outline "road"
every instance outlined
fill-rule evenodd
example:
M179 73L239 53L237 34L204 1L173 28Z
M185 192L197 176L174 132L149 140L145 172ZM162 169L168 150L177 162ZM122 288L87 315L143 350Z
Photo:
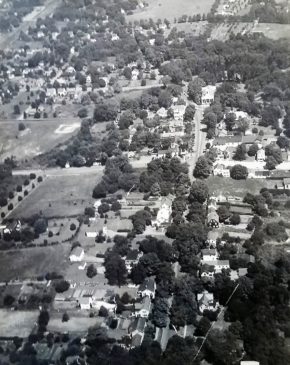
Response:
M76 168L78 167L64 168L57 168L35 169L31 169L13 170L12 174L13 176L26 175L26 176L32 173L36 174L38 176L54 177L57 176L75 176L91 174L93 175L97 173L103 173L104 169L104 166L98 166L100 165L96 166L86 167L82 167Z
M197 160L203 153L203 151L205 147L206 141L206 133L202 131L202 122L204 111L207 106L201 106L197 105L194 119L195 127L195 150L192 154L187 161L187 162L189 166L189 177L192 183L194 181L193 172Z

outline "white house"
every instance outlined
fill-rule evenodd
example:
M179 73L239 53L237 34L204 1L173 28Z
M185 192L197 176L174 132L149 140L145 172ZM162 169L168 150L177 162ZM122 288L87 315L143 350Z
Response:
M72 250L72 251L69 257L70 262L81 262L83 260L84 256L84 249L82 247L78 246Z
M91 309L92 299L91 297L83 297L78 299L78 304L82 310L89 310Z
M7 224L3 230L3 233L6 235L12 234L14 232L20 232L21 230L21 222L20 220L16 220L12 222Z
M149 316L151 305L151 301L150 297L146 296L141 303L136 303L135 306L135 311L132 315L132 316L144 318L148 318Z
M218 260L218 254L216 249L203 249L201 250L202 254L202 257L203 261L207 262L208 261L214 261Z
M219 303L216 301L215 300L213 294L206 291L205 291L202 293L197 295L197 299L199 307L199 311L202 313L206 310L212 311L216 311L219 307Z
M256 154L256 160L259 162L264 162L266 158L265 151L264 149L259 149Z
M159 117L164 118L168 117L167 116L167 110L163 107L159 109L156 113Z
M146 278L144 282L140 285L138 289L137 294L142 297L146 297L147 296L153 299L155 298L156 284L154 278Z
M159 227L164 224L169 223L172 211L171 204L172 203L167 200L164 200L157 214L156 219L153 223L155 225L158 227Z
M230 171L229 167L228 167L223 164L215 164L213 170L213 175L217 175L221 176L220 175L224 177L230 177Z
M133 267L133 266L138 264L140 258L142 257L143 253L137 250L130 250L127 255L125 259L125 264L128 271L130 273Z
M174 119L177 120L183 120L184 112L185 114L186 105L173 105L172 108L174 115Z
M260 365L260 363L256 361L242 361L241 360L240 365Z
M214 96L216 91L216 86L210 85L208 85L202 88L202 104L206 105L210 105L214 100Z

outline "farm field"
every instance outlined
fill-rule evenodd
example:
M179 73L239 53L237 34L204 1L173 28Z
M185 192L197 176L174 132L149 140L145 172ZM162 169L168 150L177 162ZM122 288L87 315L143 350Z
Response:
M226 196L235 196L244 197L247 192L249 192L252 194L258 194L263 187L269 188L273 187L273 181L268 181L264 179L254 179L240 180L236 180L229 178L222 177L216 176L210 176L207 180L207 186L208 184L210 194L214 194L217 195L222 194Z
M12 337L17 336L23 338L28 337L35 324L37 320L39 313L38 311L15 311L0 309L0 337Z
M205 14L209 13L214 2L214 0L205 0L201 1L197 0L182 0L178 1L174 0L147 0L148 6L141 9L137 9L132 15L128 15L127 18L128 21L133 21L143 19L147 19L151 18L154 20L167 18L171 22L176 18L180 17L185 14L191 16L197 14Z
M290 38L290 24L282 24L262 23L258 23L252 31L252 33L262 33L267 37L273 39L286 38Z
M46 120L28 121L23 121L26 127L24 131L18 132L18 125L19 121L0 121L0 157L2 160L13 155L19 161L31 158L35 156L48 151L57 145L64 142L77 133L80 126L80 120L78 119L65 120L55 119L44 119Z
M8 281L18 279L36 278L39 276L43 276L49 272L54 272L63 273L66 267L66 258L68 256L71 246L69 244L54 245L56 246L28 248L20 250L6 251L0 252L0 276L2 281Z
M49 177L15 209L11 215L11 217L27 217L40 212L47 218L76 216L83 213L86 206L93 202L92 193L94 187L102 177L102 173L94 175L90 174L85 174L65 176L57 176Z

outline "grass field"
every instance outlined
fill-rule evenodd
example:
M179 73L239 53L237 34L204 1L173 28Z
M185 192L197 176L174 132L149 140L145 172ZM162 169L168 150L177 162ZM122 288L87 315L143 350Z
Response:
M67 258L71 247L70 244L62 244L53 246L36 248L29 248L21 250L16 250L5 252L0 252L0 273L1 281L8 281L17 279L22 279L37 278L38 276L42 276L49 272L55 271L63 274L66 268Z
M26 127L25 131L19 132L18 129L18 121L4 121L0 122L0 159L2 160L13 155L19 161L31 158L37 155L48 151L57 145L67 140L78 131L80 124L80 119L74 119L71 120L67 119L63 120L55 119L46 119L48 120L32 121L23 121ZM61 126L74 126L74 128L66 128L64 133L57 133L59 127L64 128Z
M0 336L8 337L12 337L16 336L24 338L29 336L37 320L39 313L38 311L15 311L0 309Z
M216 176L211 176L206 180L207 186L208 184L210 194L214 194L217 195L222 194L226 196L236 196L243 197L248 191L252 194L258 194L260 190L264 187L272 187L272 183L264 179L257 179L237 180Z
M46 218L57 217L64 217L75 216L83 213L86 206L93 202L92 193L94 186L100 181L102 174L100 173L99 175L85 174L65 176L57 176L49 177L14 210L11 216L20 218L30 216L41 211Z
M258 23L260 24L256 25L252 32L255 33L259 32L263 33L266 37L273 39L286 38L290 39L290 24L282 24L262 23Z
M89 327L93 327L94 326L99 325L103 322L103 318L91 318L87 315L88 316L81 316L77 317L70 313L69 315L70 317L69 321L65 322L62 322L62 317L60 316L59 315L51 318L48 324L48 330L54 332L59 332L63 333L67 332L71 334L85 334L87 331Z
M178 1L174 0L149 0L145 1L150 5L142 9L138 9L131 15L127 16L127 21L133 21L143 19L147 19L151 18L154 20L167 18L171 22L176 18L186 15L191 16L197 14L208 14L215 0L182 0Z

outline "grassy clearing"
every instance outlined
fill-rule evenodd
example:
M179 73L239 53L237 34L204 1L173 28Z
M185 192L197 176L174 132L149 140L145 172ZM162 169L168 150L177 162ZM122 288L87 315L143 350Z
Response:
M221 177L217 176L210 176L206 181L209 188L210 194L214 194L217 195L222 194L226 196L235 196L242 197L248 192L254 194L258 194L260 190L264 187L271 188L273 183L264 179L256 179L238 180L234 180L230 178Z
M252 32L255 33L259 32L263 33L266 37L273 39L286 38L290 39L290 24L285 24L259 23L253 30Z
M50 150L59 144L64 142L77 133L80 127L74 128L65 128L66 133L56 133L57 129L62 125L80 125L80 120L71 118L63 120L55 119L51 119L36 121L23 121L26 127L25 131L19 132L18 129L18 125L19 121L6 121L0 122L0 158L4 160L4 159L13 155L19 161L31 158L35 156Z
M29 336L37 320L39 313L38 311L14 311L2 309L0 311L0 336L8 337L12 337L16 336L24 338Z
M132 15L127 16L127 21L133 21L143 19L147 19L151 18L154 20L167 18L169 21L173 21L175 17L176 18L180 17L185 14L191 16L198 14L208 14L214 2L213 0L182 0L178 1L174 0L149 0L145 1L150 5L144 8L136 10Z
M47 218L60 217L68 217L83 214L85 207L89 205L93 202L92 193L94 186L100 181L102 174L96 175L88 174L84 175L59 176L49 177L16 208L12 215L14 217L27 217L40 212Z
M55 271L63 274L67 264L66 256L67 258L71 247L69 244L60 244L62 245L51 246L49 247L33 248L3 252L0 252L0 273L1 281L8 281L18 279L24 279L37 278L38 276L42 276L49 272Z

